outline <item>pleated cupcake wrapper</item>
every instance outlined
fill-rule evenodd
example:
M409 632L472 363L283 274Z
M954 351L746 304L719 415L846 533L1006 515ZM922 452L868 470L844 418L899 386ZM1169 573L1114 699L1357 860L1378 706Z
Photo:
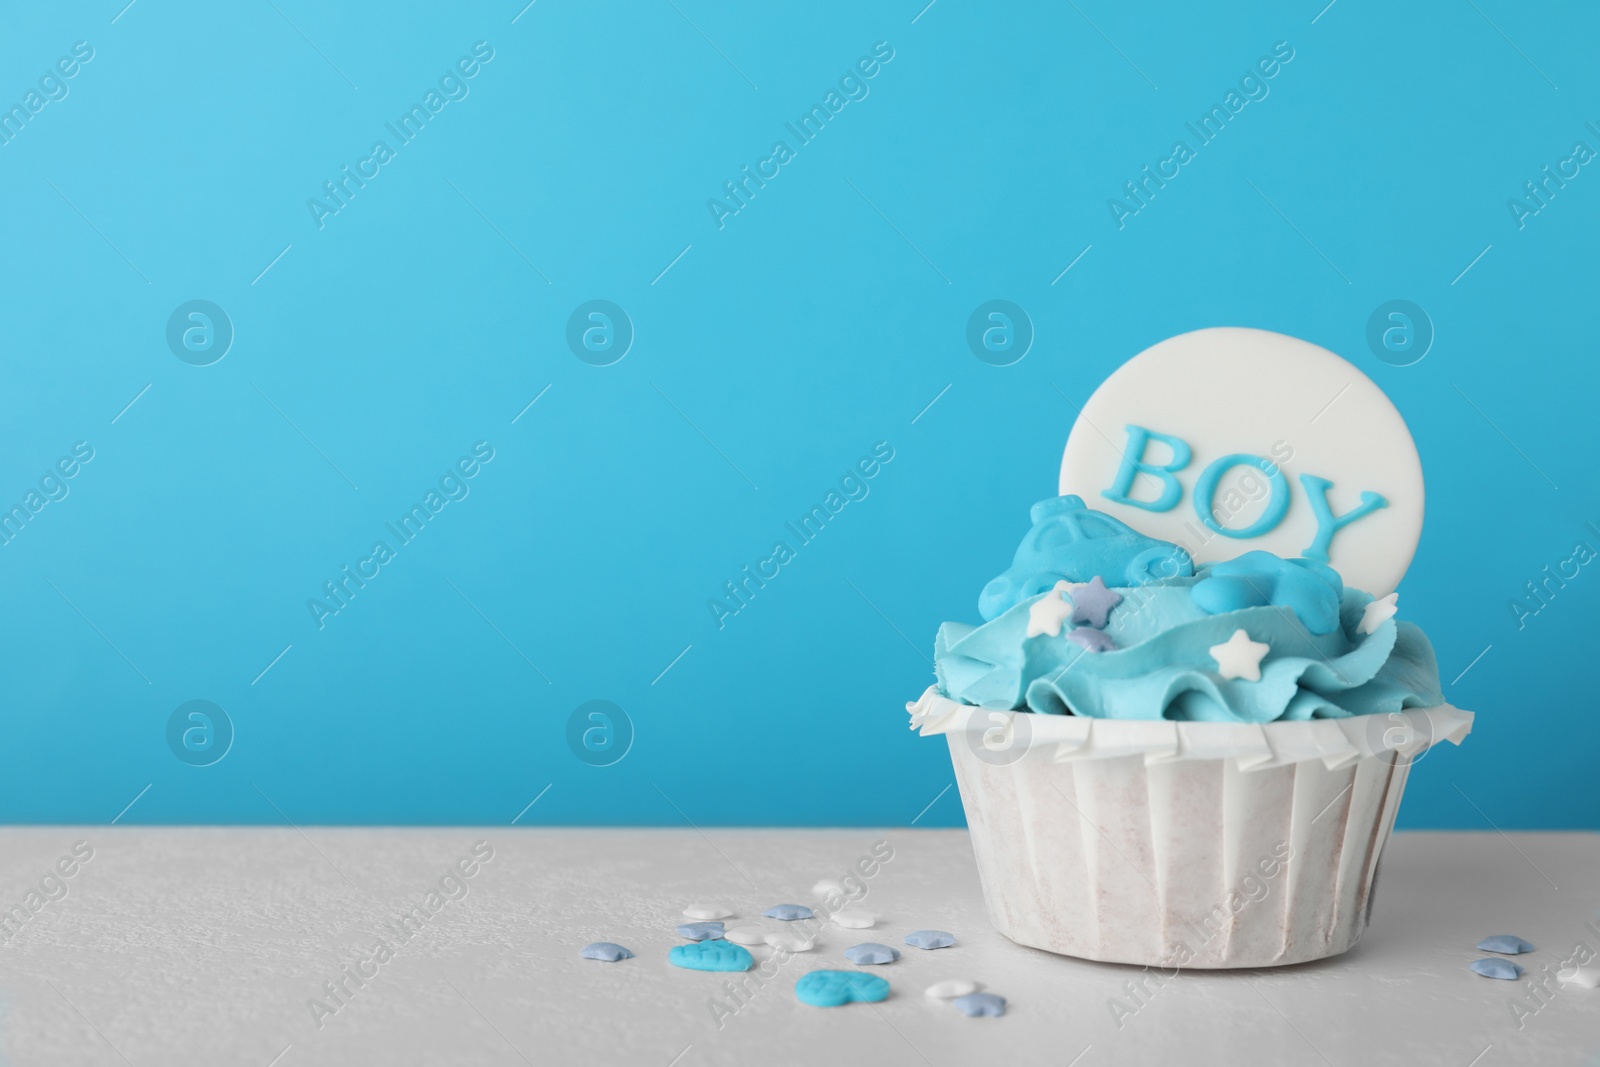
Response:
M951 702L932 689L911 706L914 729L947 735L991 919L1003 934L1022 944L1083 958L1171 969L1274 966L1333 956L1354 946L1368 923L1374 881L1411 767L1422 750L1443 739L1458 743L1470 729L1473 714L1446 706L1387 715L1383 731L1354 719L1252 725L1114 721L990 711Z
M1245 771L1318 760L1331 771L1371 756L1412 759L1436 742L1447 740L1459 744L1471 728L1473 713L1447 705L1407 710L1391 714L1262 724L1116 720L983 709L948 699L931 685L915 703L906 704L912 727L924 734L1001 731L1008 736L989 742L998 748L1011 744L1010 735L1025 727L1028 737L1016 742L1055 761L1114 758L1140 754L1147 765L1177 760L1230 759Z

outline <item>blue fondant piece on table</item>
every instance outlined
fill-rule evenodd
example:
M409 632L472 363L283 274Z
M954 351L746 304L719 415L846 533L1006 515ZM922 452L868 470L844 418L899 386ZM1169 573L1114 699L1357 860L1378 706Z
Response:
M1481 950L1513 955L1531 952L1535 950L1535 946L1523 939L1513 935L1495 935L1486 938L1479 942L1476 947Z
M1123 596L1107 588L1101 576L1096 575L1086 584L1075 587L1069 594L1073 607L1069 620L1073 625L1086 624L1097 629L1104 629L1108 624L1110 611L1123 602Z
M1338 574L1325 564L1303 558L1283 559L1261 549L1209 567L1208 575L1193 586L1190 592L1195 604L1211 615L1268 605L1292 610L1309 632L1319 635L1332 634L1339 626L1343 583Z
M611 942L597 942L586 945L581 951L582 958L606 962L614 962L625 959L633 958L635 954L628 949L618 944Z
M763 912L764 917L785 921L791 921L814 918L814 912L809 907L793 904L780 904L772 907Z
M717 939L676 946L669 951L669 963L681 968L715 972L746 971L753 965L753 957L745 948L724 940Z
M951 1001L952 1005L968 1016L1004 1016L1006 1008L1005 998L995 994L984 992L978 992L955 998Z
M1075 644L1089 652L1097 653L1116 650L1116 646L1112 638L1103 631L1089 627L1076 627L1065 634L1065 639Z
M986 621L994 619L1016 604L1054 588L1056 581L1082 583L1100 575L1114 586L1136 586L1155 579L1189 576L1194 572L1194 563L1185 549L1171 543L1144 536L1111 516L1089 509L1078 495L1067 495L1041 501L1031 508L1032 527L1015 553L1012 566L985 586L979 601L979 612Z
M938 949L953 946L956 942L955 936L947 932L935 930L917 930L907 935L904 940L907 944L920 949L929 950Z
M892 963L901 958L898 949L879 943L868 942L853 946L845 950L846 957L858 965L878 965Z
M721 921L704 921L702 922L693 922L677 925L676 930L678 936L695 941L702 941L722 938L725 933L725 924Z
M856 1002L881 1002L887 998L890 990L890 982L878 976L856 972L829 970L817 970L804 975L795 984L796 999L813 1006L830 1007Z
M1524 972L1523 967L1517 963L1496 957L1488 957L1471 962L1470 968L1479 975L1490 978L1506 980L1514 980L1520 978Z

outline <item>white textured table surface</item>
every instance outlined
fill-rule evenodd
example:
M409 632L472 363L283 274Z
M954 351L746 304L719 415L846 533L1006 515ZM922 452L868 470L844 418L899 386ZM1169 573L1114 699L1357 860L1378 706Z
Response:
M1144 977L1139 969L1081 962L1015 946L988 928L967 835L960 831L390 829L111 829L94 827L0 830L0 907L20 910L0 932L0 1064L19 1065L577 1064L873 1064L1306 1064L1589 1065L1600 1057L1600 991L1557 985L1541 1006L1530 981L1582 943L1600 952L1600 835L1586 834L1401 834L1390 843L1375 895L1375 919L1363 942L1345 957L1278 971L1185 972L1135 999L1123 986ZM712 1009L730 976L673 969L665 961L683 905L722 899L748 920L776 902L808 903L815 880L843 876L881 840L894 852L869 881L864 906L885 916L870 932L828 927L814 951L791 958L733 1014ZM874 970L894 983L888 1002L824 1010L797 1003L792 983L814 967L850 968L841 950L866 939L901 946L903 960ZM1538 945L1520 982L1490 981L1467 971L1479 938L1512 932ZM945 977L970 977L1010 999L1005 1018L967 1018L922 990ZM443 874L483 840L494 852L435 912L425 900ZM384 940L395 947L390 958L339 1003L323 991ZM43 887L57 898L28 914L29 894L81 840L93 857ZM591 940L617 940L639 955L617 965L580 960L577 950ZM926 926L956 933L957 947L925 953L902 945L905 933ZM403 939L391 926L413 906L425 915ZM1517 1023L1512 997L1537 1010ZM312 997L334 1012L313 1013Z

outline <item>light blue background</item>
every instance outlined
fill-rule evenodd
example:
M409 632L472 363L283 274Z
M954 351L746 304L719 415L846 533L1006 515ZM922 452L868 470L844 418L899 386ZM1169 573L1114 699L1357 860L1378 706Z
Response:
M223 6L115 0L7 12L0 40L0 99L10 106L79 39L96 57L0 153L6 346L0 373L0 497L9 508L79 439L96 457L0 554L6 637L0 818L28 822L852 824L960 824L945 745L909 734L901 707L931 680L926 656L941 620L975 619L978 590L1007 563L1034 500L1051 494L1073 409L1115 366L1157 340L1204 325L1253 325L1304 337L1353 359L1387 391L1411 423L1429 477L1427 526L1400 603L1435 641L1449 699L1480 714L1468 744L1434 753L1414 774L1400 822L1410 827L1599 827L1593 669L1600 568L1586 569L1520 630L1508 602L1581 539L1600 549L1593 307L1600 170L1590 165L1519 231L1506 202L1600 120L1594 11L1531 18L1509 2L1236 4L1226 13L1180 5L793 4L781 8L694 0L474 5L467 11L277 0ZM720 631L705 604L881 439L896 451L870 489ZM497 457L347 608L319 631L305 604L480 439ZM720 231L705 204L881 40L896 53L856 101ZM1296 56L1200 156L1120 231L1105 204L1281 40ZM455 101L319 231L305 205L480 39L496 54ZM163 339L169 313L196 297L224 306L238 334L226 359L201 369L175 359ZM564 342L568 314L594 297L624 306L638 334L626 359L603 369L579 361ZM964 344L967 314L993 297L1025 307L1038 337L1015 367L986 366ZM1438 339L1415 367L1388 367L1366 348L1368 315L1395 297L1426 308ZM237 734L225 759L200 769L175 759L164 736L172 709L196 698L225 707ZM637 735L621 763L592 768L567 748L567 716L593 698L624 707Z

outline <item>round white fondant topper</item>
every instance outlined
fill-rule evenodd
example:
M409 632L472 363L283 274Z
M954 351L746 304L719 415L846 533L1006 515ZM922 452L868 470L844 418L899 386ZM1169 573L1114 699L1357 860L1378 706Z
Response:
M1084 405L1066 443L1059 492L1080 495L1091 508L1105 511L1143 533L1182 545L1197 562L1226 560L1260 548L1284 557L1304 556L1329 563L1349 585L1381 597L1395 589L1413 557L1423 522L1424 490L1420 460L1405 422L1387 396L1354 365L1309 342L1258 329L1223 327L1198 330L1162 341L1131 359L1108 378Z

